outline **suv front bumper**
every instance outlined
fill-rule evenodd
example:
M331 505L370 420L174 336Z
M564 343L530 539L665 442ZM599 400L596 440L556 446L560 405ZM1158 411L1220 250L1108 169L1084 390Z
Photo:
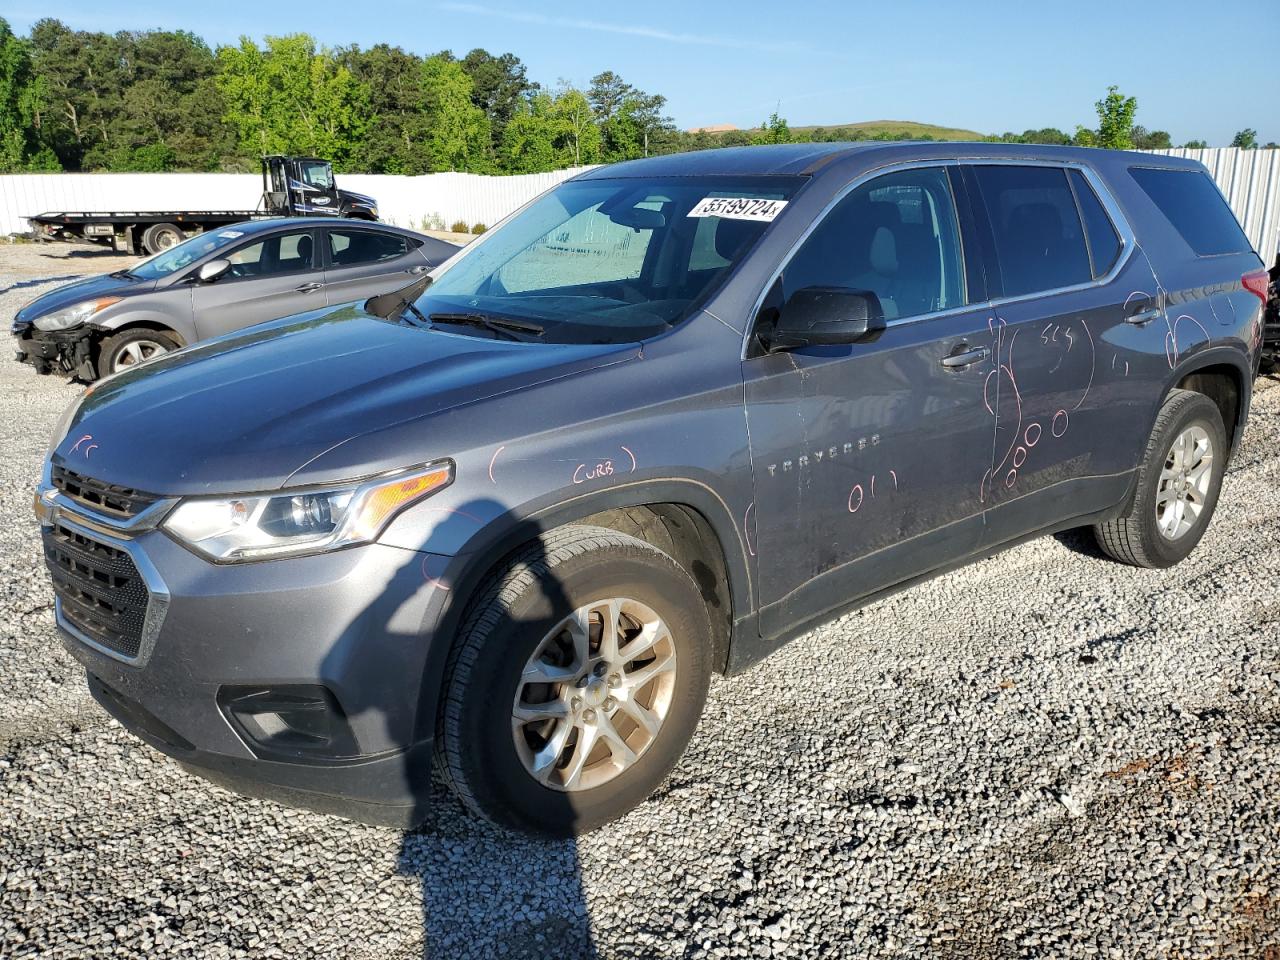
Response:
M426 682L437 649L433 633L448 594L427 571L433 556L377 543L318 555L243 564L215 565L191 553L155 526L167 508L163 503L136 528L90 509L47 487L35 499L46 541L46 559L61 586L55 615L65 646L86 669L90 690L101 705L134 734L202 776L241 792L373 823L405 827L422 820L429 783L435 685ZM54 534L75 539L72 549L124 551L146 584L148 600L139 644L113 647L91 619L75 619L83 604L66 591L67 566L59 567ZM98 594L91 569L78 571L89 593Z

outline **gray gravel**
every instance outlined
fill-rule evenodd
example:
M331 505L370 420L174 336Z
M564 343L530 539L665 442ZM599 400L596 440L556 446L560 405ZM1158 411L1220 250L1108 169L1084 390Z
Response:
M573 844L512 840L471 819L445 794L422 829L408 836L238 797L201 782L132 738L91 704L81 675L56 638L28 500L49 429L77 388L0 358L0 363L0 674L0 956L11 957L622 957L1280 957L1280 385L1261 382L1247 441L1227 479L1215 523L1194 557L1172 572L1137 571L1103 560L1082 536L1042 539L849 616L793 644L742 677L715 683L696 741L663 790L624 820ZM43 288L6 289L18 278L117 268L120 261L59 259L28 248L0 248L0 318Z

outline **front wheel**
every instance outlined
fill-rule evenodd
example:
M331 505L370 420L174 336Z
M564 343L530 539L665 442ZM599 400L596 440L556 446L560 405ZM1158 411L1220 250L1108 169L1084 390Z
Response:
M1140 468L1134 499L1122 516L1094 527L1099 546L1113 558L1136 566L1159 568L1172 566L1189 555L1202 537L1216 507L1228 453L1228 443L1220 411L1215 403L1203 394L1184 390L1173 390L1159 412Z
M465 620L449 662L437 744L444 777L467 806L489 820L533 835L564 836L582 833L625 814L655 790L677 762L699 721L709 681L711 638L706 605L690 576L665 553L644 541L601 527L571 526L553 532L520 552L482 587Z
M104 340L100 350L98 368L99 376L103 377L126 370L179 348L178 340L170 333L142 328L135 328L122 331Z

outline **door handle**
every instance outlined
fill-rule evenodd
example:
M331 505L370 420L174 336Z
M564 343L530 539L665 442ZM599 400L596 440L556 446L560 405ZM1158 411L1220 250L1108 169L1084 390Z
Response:
M301 285L295 288L295 292L306 293L312 292L322 288L325 284L318 282L310 282Z
M1126 317L1126 323L1142 326L1161 317L1161 311L1157 308L1151 308Z
M430 269L430 267L426 265L419 265L408 268L405 272L415 276L423 273Z
M990 349L983 347L979 347L962 352L950 354L942 358L940 362L943 367L950 369L959 369L987 360L990 355Z

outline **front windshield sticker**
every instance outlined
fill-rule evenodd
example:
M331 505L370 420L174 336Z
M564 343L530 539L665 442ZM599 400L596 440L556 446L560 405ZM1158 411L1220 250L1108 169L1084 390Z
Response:
M231 230L227 230L219 233L218 236L222 238L231 239L235 239L244 236L242 232Z
M708 197L698 202L687 215L694 218L711 217L766 222L772 222L787 204L786 200L733 197Z

